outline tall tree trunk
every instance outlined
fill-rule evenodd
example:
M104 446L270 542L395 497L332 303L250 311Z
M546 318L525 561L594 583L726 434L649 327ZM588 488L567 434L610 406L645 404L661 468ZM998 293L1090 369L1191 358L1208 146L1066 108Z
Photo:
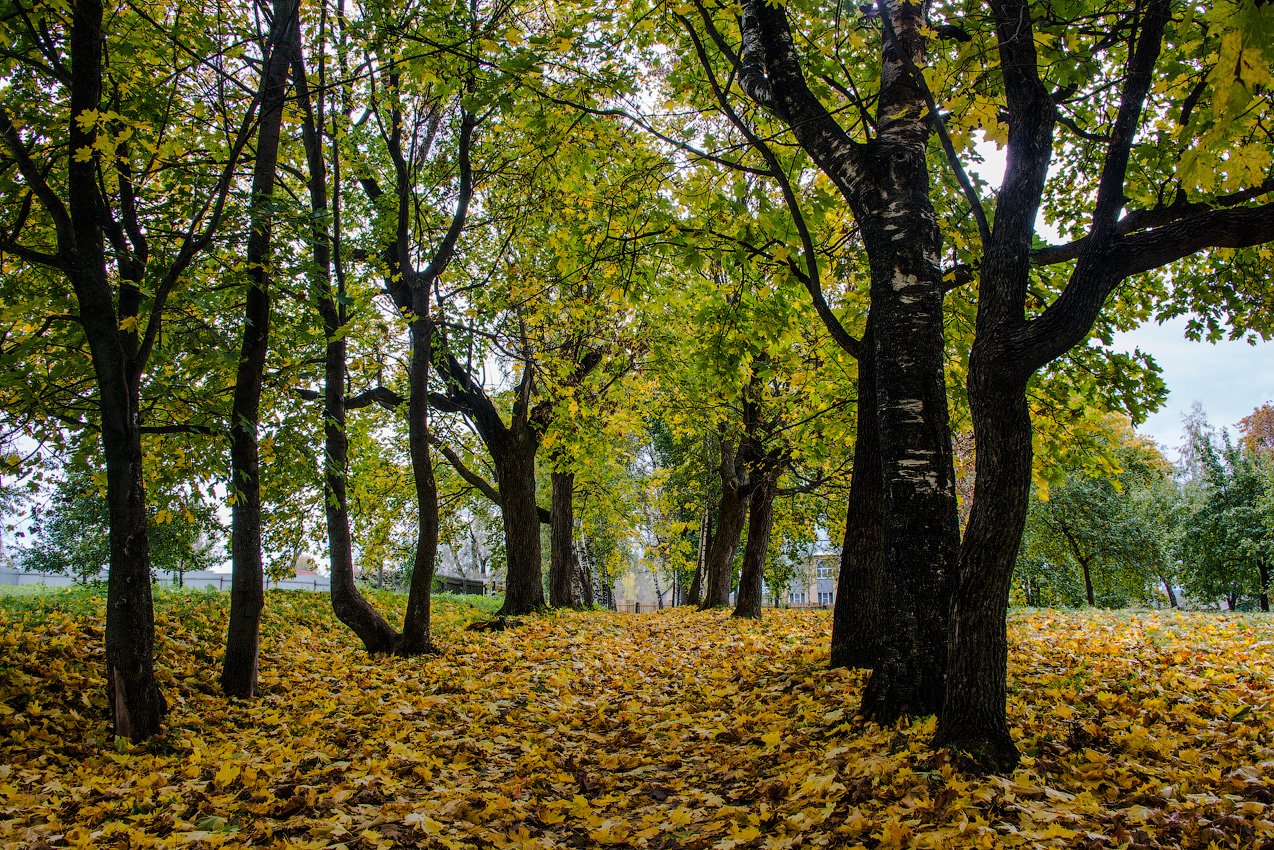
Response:
M1262 561L1258 563L1259 583L1260 591L1258 597L1259 609L1263 612L1270 612L1270 586L1271 572L1269 562Z
M1079 561L1084 580L1086 600L1089 607L1096 607L1095 595L1091 572L1089 559L1081 558Z
M941 238L927 193L928 182L923 147L898 145L888 160L885 197L893 200L879 215L863 218L864 238L871 263L875 404L884 491L881 624L877 663L863 695L863 712L870 718L886 724L903 715L937 714L943 704L950 604L959 549L959 533L943 361Z
M536 504L535 458L538 440L527 428L519 432L509 431L504 450L493 453L497 471L505 537L507 568L505 601L499 612L503 615L522 615L544 607L545 602L543 593L539 510Z
M1011 565L1015 563L1028 508L1032 457L1031 426L1024 385L988 368L976 343L970 373L970 399L977 444L975 499L964 538L960 566L960 580L954 608L946 701L938 721L937 742L970 755L978 765L1007 770L1017 763L1018 753L1010 735L1005 710L1007 695L1007 611L1012 572Z
M1165 578L1160 581L1162 581L1170 604L1170 608L1175 609L1179 608L1179 603L1173 587L1170 580Z
M550 605L556 608L566 607L579 608L583 604L579 578L580 571L573 545L574 520L573 509L574 473L555 471L551 473L550 544Z
M410 455L417 500L417 540L403 629L394 652L401 656L412 656L433 651L430 634L431 594L434 576L439 530L437 487L430 454L428 428L428 376L432 353L432 327L426 315L429 292L415 292L416 318L410 324L412 348L409 376L408 426Z
M883 526L884 484L879 451L879 438L875 414L875 385L872 358L864 357L858 363L858 417L851 485L834 607L831 652L831 667L871 668L877 663L881 610L881 574L883 559ZM870 328L864 336L864 348L870 349L872 337Z
M712 537L704 567L703 596L699 606L700 610L728 607L731 587L733 562L745 523L749 493L736 476L723 480L723 489L718 506L716 527Z
M100 0L80 0L73 5L70 41L71 70L67 184L70 240L64 245L64 233L58 233L59 252L65 259L67 275L75 292L79 315L90 350L97 384L110 521L110 552L105 631L107 681L114 734L140 741L159 733L166 704L155 679L153 661L154 629L146 506L139 421L140 371L130 352L136 352L136 330L127 337L120 327L107 268L96 161L77 161L72 152L93 148L97 129L80 124L76 118L101 106L103 30L103 8Z
M749 498L748 525L748 535L744 552L736 606L733 612L734 617L759 619L762 615L763 597L763 578L773 523L773 511L777 488L777 471L755 472L755 483Z
M233 492L231 549L232 569L231 604L221 682L223 691L230 696L253 697L257 684L260 620L264 602L261 539L261 514L258 437L257 432L265 362L267 356L271 305L269 292L274 191L283 112L298 4L292 0L275 0L264 68L260 117L251 191L251 207L246 255L248 274L243 333L231 414L231 487Z
M355 582L347 496L348 442L346 431L346 408L347 344L343 330L346 320L339 256L333 257L340 230L339 158L333 157L336 190L332 207L332 235L325 229L328 210L326 168L319 131L323 115L316 115L308 87L299 28L294 29L293 77L302 114L302 135L307 159L309 192L313 214L312 251L316 297L326 341L324 364L324 462L325 516L329 546L331 600L336 617L357 634L367 652L374 655L392 652L398 634L360 593ZM333 287L332 260L337 259L337 286Z

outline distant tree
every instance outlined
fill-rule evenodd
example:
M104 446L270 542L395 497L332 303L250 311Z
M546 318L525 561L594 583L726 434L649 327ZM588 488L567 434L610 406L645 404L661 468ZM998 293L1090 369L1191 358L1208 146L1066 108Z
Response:
M1246 440L1235 445L1228 432L1222 431L1219 444L1209 427L1193 428L1193 454L1198 460L1199 474L1187 483L1187 494L1192 506L1179 542L1183 587L1197 600L1223 600L1231 610L1254 601L1263 612L1270 609L1271 566L1274 562L1274 454L1249 448Z
M109 507L106 497L87 474L79 472L67 477L53 497L50 507L35 523L33 544L20 559L20 566L27 571L70 575L79 583L99 581L110 560ZM194 506L175 511L153 507L149 510L151 561L154 569L171 575L180 587L186 572L211 568L221 562L224 531L211 504L199 501Z

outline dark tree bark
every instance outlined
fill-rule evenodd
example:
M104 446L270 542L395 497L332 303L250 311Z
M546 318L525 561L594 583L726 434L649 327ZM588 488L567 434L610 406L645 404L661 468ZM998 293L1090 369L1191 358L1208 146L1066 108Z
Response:
M872 668L877 662L881 612L881 573L883 562L883 472L880 465L879 440L875 414L875 385L871 357L859 359L858 380L858 417L850 492L834 609L831 645L831 667ZM864 336L864 346L872 345L870 328Z
M1260 611L1265 612L1270 612L1270 590L1271 570L1268 562L1261 560L1258 564L1259 583L1260 591L1258 597L1258 602Z
M256 153L254 160L248 237L245 255L248 275L242 342L231 411L231 488L234 495L231 522L232 587L230 612L221 680L222 689L228 696L254 697L257 683L260 621L264 602L261 539L261 513L259 455L257 431L265 363L269 345L271 244L274 218L273 200L284 105L299 4L290 0L274 0L272 25L267 39Z
M356 634L370 655L390 654L399 635L362 595L355 582L347 496L348 444L346 433L346 409L347 343L342 329L346 322L338 238L340 231L339 157L333 155L335 194L331 205L332 233L325 226L329 211L326 168L320 131L324 117L321 110L317 112L309 90L298 25L294 32L293 77L302 114L302 135L307 160L309 192L314 225L311 237L315 298L322 321L326 343L324 362L324 465L325 517L328 535L332 608L338 619ZM338 269L334 286L333 261Z
M535 458L539 442L538 435L527 426L509 434L508 447L498 453L493 451L503 511L507 566L505 600L499 614L509 616L525 614L543 608L545 603L542 582L540 523L536 498Z
M1096 607L1094 587L1091 575L1090 562L1086 559L1081 559L1080 564L1084 579L1086 599L1089 607Z
M394 652L401 656L413 656L433 652L430 630L430 596L434 579L439 531L438 497L429 444L428 421L428 379L432 353L433 325L427 320L428 294L426 290L415 292L415 318L410 325L412 348L409 376L408 432L411 461L417 499L417 537L410 588L402 632Z
M733 450L723 443L719 471L722 482L722 493L718 504L716 521L704 566L703 597L699 605L700 610L727 607L732 583L733 562L744 527L751 490L746 465L740 462Z
M1169 600L1170 608L1175 609L1180 608L1178 600L1171 582L1169 579L1164 578L1160 580L1164 583L1165 590Z
M756 0L744 0L742 25L743 46L739 82L751 97L790 126L800 144L843 194L861 229L870 267L873 344L863 355L873 360L884 494L880 656L862 701L865 715L886 723L903 714L933 714L942 706L947 649L947 621L959 536L943 371L941 239L930 198L926 153L930 131L923 82L915 68L924 56L924 4L882 3L885 28L876 138L866 143L855 142L807 87L784 8Z
M763 597L763 578L773 523L773 511L777 488L777 470L768 469L755 473L755 483L749 498L748 519L748 534L744 552L734 617L759 619L762 615Z
M585 605L580 565L573 546L574 530L573 497L575 475L570 472L555 471L551 473L550 572L550 604L554 607L566 607L579 608Z

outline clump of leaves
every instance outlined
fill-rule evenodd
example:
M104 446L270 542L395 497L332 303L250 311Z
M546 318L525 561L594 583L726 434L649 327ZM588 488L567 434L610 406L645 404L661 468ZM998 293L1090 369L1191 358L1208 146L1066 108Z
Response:
M245 846L378 848L685 847L1253 847L1274 839L1274 741L1268 715L1274 700L1274 625L1268 618L1194 614L1028 613L1012 622L1011 713L1027 756L1012 777L968 776L928 745L933 721L882 728L854 718L864 675L824 669L829 619L823 612L775 611L757 624L682 609L647 615L568 613L526 617L516 630L471 632L466 625L487 615L465 604L442 600L434 610L442 654L424 659L367 659L318 594L272 592L263 631L261 698L227 702L215 684L227 599L213 594L164 595L158 602L159 669L172 707L167 736L142 747L106 738L99 599L72 607L0 606L0 845L33 847Z

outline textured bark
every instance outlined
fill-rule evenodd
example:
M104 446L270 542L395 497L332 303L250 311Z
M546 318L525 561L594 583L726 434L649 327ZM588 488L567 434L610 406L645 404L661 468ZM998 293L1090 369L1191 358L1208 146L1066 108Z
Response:
M915 68L924 61L924 4L882 3L883 44L876 135L869 143L855 143L807 85L784 8L757 0L745 0L743 7L743 52L740 82L749 95L787 122L800 144L843 195L860 226L870 265L873 344L863 353L874 369L884 503L880 657L862 700L865 715L887 723L902 714L934 714L942 705L950 593L960 544L943 369L941 239L930 198L926 154L930 132L923 82Z
M333 287L333 242L324 225L329 213L326 168L318 126L323 116L316 116L309 92L298 26L294 31L293 77L302 114L302 136L307 160L309 192L314 225L311 235L315 298L322 319L326 344L324 360L324 468L325 516L328 538L332 606L337 618L357 635L370 655L386 654L392 651L399 635L360 593L355 582L347 497L348 445L346 429L347 342L341 330L346 322L339 274ZM334 232L339 234L340 214L338 193L332 214Z
M536 501L535 456L539 441L527 428L520 435L508 434L508 444L501 451L493 452L496 468L503 512L507 566L505 600L500 615L521 615L543 608L545 604L542 582L540 520Z
M880 588L883 559L883 473L880 465L879 440L875 414L875 384L871 358L859 360L858 377L858 416L854 458L846 522L834 608L831 647L831 667L872 668L877 663L881 610ZM873 343L870 328L864 336L864 345L870 347Z
M98 389L110 522L110 563L107 597L105 635L108 686L114 734L140 741L159 733L166 705L154 676L153 657L154 631L146 508L139 423L140 371L134 359L137 335L121 333L108 277L95 163L70 159L68 170L69 221L59 234L59 253L66 256L67 273L76 294L80 318L91 353ZM74 4L70 42L72 78L68 153L94 144L93 131L78 124L74 117L100 106L102 76L103 10L100 0L83 0Z
M584 602L582 572L573 544L574 530L573 497L575 473L555 471L551 473L550 570L550 605L557 608L564 607L579 608L592 604Z
M979 435L975 497L961 555L960 582L955 602L948 676L948 692L937 730L938 743L958 749L986 768L1008 769L1017 763L1018 754L1010 734L1006 716L1007 610L1012 571L1025 522L1029 498L1032 451L1030 420L1023 387L987 369L976 344L969 385L980 390L971 394L974 428Z
M717 511L716 527L711 539L703 571L703 595L698 607L703 610L728 606L733 575L732 569L745 521L750 490L745 479L741 480L731 452L723 451L721 473L723 488Z
M275 0L264 69L256 151L251 189L251 205L246 256L248 278L241 349L231 410L231 487L235 497L231 510L231 544L232 578L231 602L221 686L227 696L254 697L257 683L260 621L264 603L263 586L259 452L257 431L265 363L269 345L271 244L273 229L273 200L283 113L298 6L290 0Z
M428 419L428 377L432 354L432 326L426 317L429 292L416 292L415 306L417 318L410 325L412 349L409 371L408 433L411 462L417 500L417 536L412 575L402 631L395 649L397 655L410 656L433 652L430 630L431 598L439 533L438 495L429 444Z
M777 472L767 471L757 474L756 481L749 498L748 521L748 535L743 557L736 607L733 612L734 617L759 619L762 615L763 597L762 593L764 572L773 523L773 513L777 487Z

